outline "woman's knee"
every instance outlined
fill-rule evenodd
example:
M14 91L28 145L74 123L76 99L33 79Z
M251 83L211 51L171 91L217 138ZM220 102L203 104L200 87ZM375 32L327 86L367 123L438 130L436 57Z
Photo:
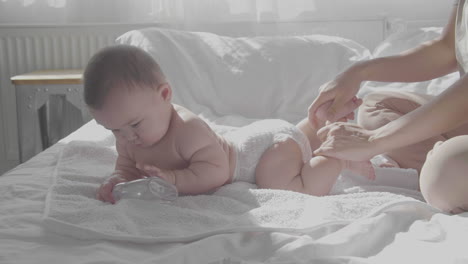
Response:
M468 183L468 135L451 138L444 142L439 142L435 144L433 149L428 153L426 161L421 171L420 182L421 191L424 197L429 204L437 208L446 212L459 213L459 212L468 211L468 193L467 189Z

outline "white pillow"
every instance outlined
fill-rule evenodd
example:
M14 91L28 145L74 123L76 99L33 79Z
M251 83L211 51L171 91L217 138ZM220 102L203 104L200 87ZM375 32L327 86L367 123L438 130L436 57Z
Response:
M216 119L231 115L237 115L252 119L281 118L294 123L306 116L308 107L317 94L320 86L356 61L370 58L370 51L354 41L337 37L319 35L297 36L246 37L234 38L203 32L192 32L153 28L129 31L118 38L117 43L137 46L147 51L157 60L173 87L174 101L209 119Z
M443 28L441 27L413 27L406 25L408 24L401 23L389 36L376 47L373 53L373 57L384 57L399 54L410 49L412 49L423 43L438 38L442 32ZM370 82L365 83L357 96L362 97L371 92L384 90L403 91L414 92L433 95L438 95L457 80L459 79L459 73L455 72L439 78L434 79L429 81L408 83L392 83Z
M431 40L435 39L441 35L443 28L441 27L423 27L421 28L402 28L391 34L374 49L373 56L376 57L381 57L398 54L403 52L409 49L414 48L423 43Z

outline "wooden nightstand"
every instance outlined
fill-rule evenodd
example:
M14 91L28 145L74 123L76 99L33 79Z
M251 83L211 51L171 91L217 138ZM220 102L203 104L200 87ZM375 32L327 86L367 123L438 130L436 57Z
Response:
M48 70L46 71L39 71L18 75L11 78L12 83L16 86L17 117L18 119L18 135L20 155L20 162L24 162L39 152L53 144L76 129L84 123L91 119L82 98L82 70Z

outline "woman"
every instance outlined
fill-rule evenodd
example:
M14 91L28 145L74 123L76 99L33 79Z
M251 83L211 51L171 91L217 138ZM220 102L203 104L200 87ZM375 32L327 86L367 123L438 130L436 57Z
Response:
M319 95L309 108L309 119L312 124L316 124L315 110L325 102L332 101L327 117L329 121L334 121L334 113L341 111L343 107L358 91L363 81L395 82L413 82L429 80L459 70L461 78L437 97L424 96L407 93L389 93L371 94L365 98L358 117L359 125L337 122L323 128L317 133L324 143L313 154L346 159L367 160L377 154L386 153L402 167L411 167L420 169L420 186L422 194L428 203L446 212L457 213L468 211L468 190L464 190L468 183L468 77L465 73L468 68L468 30L466 26L468 19L468 10L464 13L465 0L457 0L450 18L440 38L415 48L401 55L379 58L355 64L323 87ZM395 153L391 151L406 146L405 152Z

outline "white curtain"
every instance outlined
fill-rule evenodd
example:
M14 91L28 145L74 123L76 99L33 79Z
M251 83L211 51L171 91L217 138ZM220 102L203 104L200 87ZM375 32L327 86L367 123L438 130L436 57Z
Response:
M49 23L54 24L95 23L124 23L133 22L137 23L154 22L179 22L242 21L277 20L288 20L296 18L307 12L315 12L315 0L0 0L0 23L11 24Z
M283 21L317 19L330 18L330 19L381 16L393 16L414 19L433 19L439 17L446 17L454 0L308 0L0 0L0 24L29 24L33 23L48 24L111 23L126 23L173 22L177 23L235 21Z

